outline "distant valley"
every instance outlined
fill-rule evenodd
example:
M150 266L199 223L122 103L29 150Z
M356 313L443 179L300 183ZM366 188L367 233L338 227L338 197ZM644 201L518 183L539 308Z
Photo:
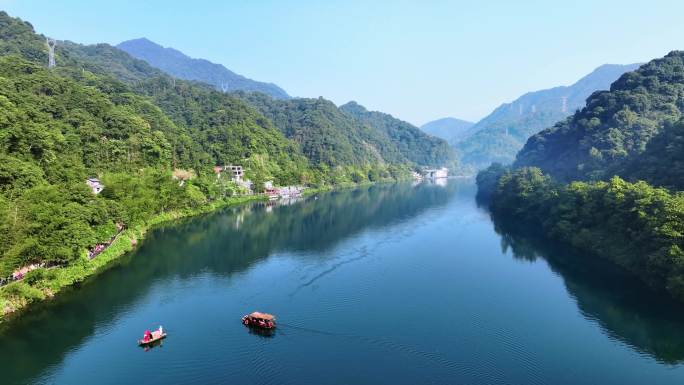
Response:
M504 103L474 125L466 129L462 128L453 130L460 133L454 141L446 138L455 148L459 156L461 168L473 170L481 169L494 162L507 164L513 161L517 152L522 148L528 137L564 119L585 105L585 100L596 91L609 89L610 85L624 73L635 70L640 64L617 65L607 64L599 67L570 86L563 86L527 93L510 103ZM439 127L444 119L426 124L423 129L437 136L443 135L439 129L435 131L434 126Z
M452 144L457 143L471 134L475 125L475 123L451 117L439 119L426 123L420 127L423 131L429 134L443 139Z

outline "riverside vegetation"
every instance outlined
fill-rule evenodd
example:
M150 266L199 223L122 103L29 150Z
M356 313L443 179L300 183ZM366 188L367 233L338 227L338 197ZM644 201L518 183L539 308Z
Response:
M566 242L596 256L604 257L625 268L656 289L664 290L680 300L684 300L684 191L684 150L684 122L681 118L684 105L684 52L675 51L622 76L606 91L594 93L587 101L587 106L565 120L531 137L518 155L512 168L496 164L479 174L477 180L480 195L488 200L494 215L509 215L538 226L549 236Z
M0 277L7 277L18 268L36 263L45 267L29 272L23 280L12 282L0 288L0 313L5 315L54 294L64 287L82 280L128 250L148 227L165 220L207 211L257 197L242 197L240 188L226 177L217 178L212 169L216 165L241 164L259 193L264 181L273 180L276 185L300 184L323 190L333 186L409 178L412 169L454 158L448 150L435 160L392 155L411 145L382 141L383 151L373 149L376 142L361 140L366 153L379 153L378 158L337 156L326 160L315 156L326 151L307 151L306 143L282 134L289 128L276 125L245 97L218 92L208 85L175 79L107 44L88 46L58 41L56 51L57 68L46 69L48 54L44 36L35 33L30 24L0 12ZM327 131L307 130L307 138L315 143L326 143L325 133L343 133L347 126L325 121ZM109 248L90 261L87 250L116 236L119 224L126 227ZM420 148L438 148L437 153L448 147L444 141L425 136L412 138ZM84 181L96 175L106 188L95 196ZM385 131L368 124L363 127L369 138L386 137ZM304 130L317 124L304 119L297 125ZM346 147L344 156L358 149Z

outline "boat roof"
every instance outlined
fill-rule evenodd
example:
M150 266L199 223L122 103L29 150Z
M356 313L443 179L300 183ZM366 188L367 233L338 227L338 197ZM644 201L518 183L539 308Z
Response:
M264 319L267 320L275 320L275 318L273 315L266 313L256 312L252 312L249 316L251 317Z

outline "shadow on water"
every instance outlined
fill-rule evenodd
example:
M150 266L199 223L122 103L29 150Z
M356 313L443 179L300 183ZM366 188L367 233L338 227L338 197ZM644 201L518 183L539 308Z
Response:
M551 269L563 279L567 291L575 300L580 311L585 318L598 324L606 335L629 346L639 353L647 355L662 363L675 364L684 362L684 331L681 326L684 322L684 305L671 299L667 293L655 291L644 285L634 276L611 263L598 257L581 253L554 243L540 236L537 229L526 227L510 219L492 215L496 233L500 234L502 251L512 251L513 257L521 260L534 261L541 258L547 262Z
M142 346L144 345L139 346L141 350L143 350L146 352L156 348L163 348L164 340L159 340L149 344Z
M0 333L0 367L4 383L30 383L47 370L62 362L67 354L110 323L148 294L155 280L183 279L209 273L221 276L229 276L245 270L256 263L279 251L305 252L305 257L323 253L345 239L366 230L388 226L413 218L429 209L446 205L456 192L456 185L441 186L397 184L372 186L347 191L333 192L307 198L302 202L274 206L264 203L256 203L227 209L222 212L186 220L158 228L148 233L146 239L138 250L121 258L112 268L76 288L67 291L4 325Z
M248 333L262 338L269 339L275 337L275 336L278 331L278 329L263 329L251 327L246 327Z

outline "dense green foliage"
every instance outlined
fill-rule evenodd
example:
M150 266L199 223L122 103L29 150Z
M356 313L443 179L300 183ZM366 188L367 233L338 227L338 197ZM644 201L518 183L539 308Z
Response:
M494 213L508 215L541 226L545 234L570 244L589 253L607 258L630 271L655 288L664 289L677 298L684 300L684 193L670 193L667 189L650 187L646 182L630 183L615 177L606 182L574 182L566 185L556 183L536 168L524 168L511 172L504 172L493 191L491 208Z
M189 182L182 187L170 177L173 148L162 130L170 129L152 123L134 111L149 108L143 99L131 95L116 101L93 86L81 84L75 80L56 75L33 63L12 56L0 58L0 157L3 161L0 172L0 214L2 218L0 232L0 276L5 277L16 267L35 262L63 264L79 258L86 248L111 237L116 231L115 223L134 224L153 214L173 208L202 204L207 198L200 186ZM85 183L85 177L99 174L108 186L100 196L94 196ZM87 82L93 84L99 79L91 75Z
M314 167L331 168L342 166L361 166L391 164L410 164L424 166L448 165L453 159L453 152L443 140L429 136L409 124L385 114L368 111L353 102L339 108L329 101L322 98L315 99L299 98L287 100L277 100L263 94L238 92L234 94L255 107L275 124L285 136L294 140L300 144L304 153L311 161Z
M558 179L566 181L603 179L617 174L629 179L634 175L650 179L659 177L639 169L639 165L633 161L645 152L651 140L661 135L660 140L677 136L678 124L672 124L680 119L684 105L684 53L675 51L660 59L653 60L633 72L626 73L611 86L611 90L594 93L587 101L587 106L566 120L531 137L518 155L515 166L536 166ZM671 157L645 165L653 170L663 171L670 167ZM662 143L653 145L661 149L668 146ZM680 188L684 185L680 181L676 187Z
M447 166L455 166L455 154L446 141L426 134L416 127L404 121L399 120L388 114L375 111L369 111L354 101L343 105L339 109L352 116L362 124L385 136L397 149L402 156L417 165L435 167L447 165Z
M684 118L674 123L666 122L660 132L651 139L643 152L633 157L625 163L618 165L615 169L616 174L623 176L631 180L644 180L654 185L677 190L684 190Z
M565 118L585 105L585 100L595 91L608 89L611 83L624 73L636 69L638 64L630 65L603 65L570 86L562 86L528 93L509 103L503 104L471 128L472 134L457 142L452 142L458 151L462 165L477 169L481 169L494 162L510 164L529 137Z
M172 48L165 48L145 38L122 42L116 46L135 58L143 60L155 67L177 78L202 82L213 86L218 90L225 92L231 92L239 90L263 93L278 99L288 99L289 95L282 89L274 84L255 81L234 73L222 65L210 62L203 59L194 59Z
M611 87L610 91L596 92L587 101L587 106L564 121L530 138L511 169L494 165L478 175L478 185L481 196L489 196L491 211L533 223L541 227L544 234L568 243L583 250L608 259L632 272L653 287L663 289L679 299L684 299L684 192L673 192L684 189L684 122L681 111L684 107L684 52L672 52L663 58L654 60L634 71L623 75Z
M359 124L341 111L331 102L322 98L315 99L299 98L287 100L278 100L261 93L247 93L241 92L236 95L254 106L277 126L285 136L299 143L304 153L311 161L314 166L323 165L329 167L334 167L342 165L361 165L369 163L398 163L404 160L393 145L383 137L367 127Z
M272 179L279 185L306 183L316 178L307 170L308 162L296 144L286 139L273 125L268 119L236 97L184 82L179 82L166 78L155 78L141 83L135 88L139 93L149 96L192 140L182 147L187 154L187 147L196 142L207 154L206 160L199 159L191 166L195 168L207 167L216 164L240 164L249 168L250 177L265 179Z
M8 276L14 269L31 263L68 264L83 258L85 250L112 237L117 232L116 223L135 227L157 214L180 209L190 209L231 196L237 188L225 178L217 179L211 169L215 164L239 163L247 167L249 176L258 181L272 179L281 184L305 182L315 176L296 144L289 141L263 116L236 98L182 81L177 82L141 61L107 45L85 46L59 41L56 52L58 67L50 71L44 68L47 61L45 38L33 32L31 25L1 13L0 18L1 51L0 64L0 169L0 278ZM84 179L94 176L100 178L106 187L100 195L93 195ZM172 169L179 169L189 180L172 179ZM127 81L130 86L115 79Z
M120 80L128 83L164 75L160 70L154 68L144 61L133 58L124 52L107 44L83 45L67 41L58 41L55 50L55 57L58 64L56 71L62 73L72 73L78 71L86 71L105 76L113 76ZM47 65L48 55L45 36L35 33L32 25L17 18L10 17L6 12L0 11L0 56L17 55L36 63Z

